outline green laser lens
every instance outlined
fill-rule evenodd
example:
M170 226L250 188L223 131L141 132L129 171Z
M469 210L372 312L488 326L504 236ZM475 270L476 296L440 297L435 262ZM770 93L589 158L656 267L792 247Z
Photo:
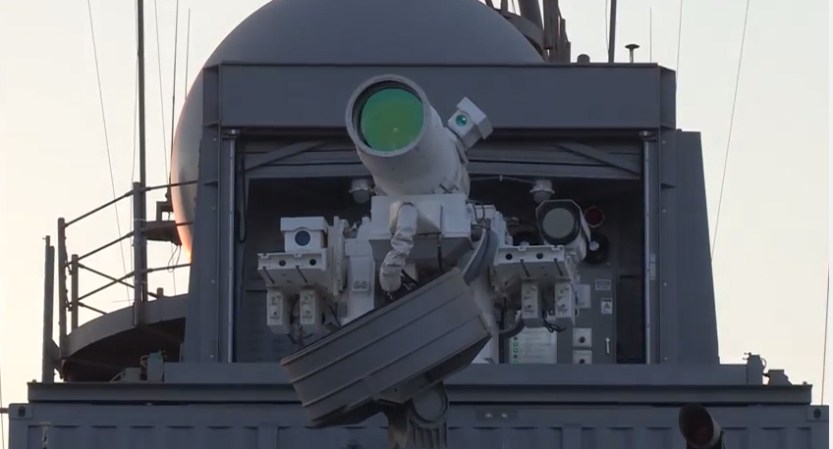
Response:
M366 144L372 149L383 152L396 151L409 145L417 138L423 126L423 106L419 98L409 91L399 88L385 88L374 93L364 102L359 115L359 128Z

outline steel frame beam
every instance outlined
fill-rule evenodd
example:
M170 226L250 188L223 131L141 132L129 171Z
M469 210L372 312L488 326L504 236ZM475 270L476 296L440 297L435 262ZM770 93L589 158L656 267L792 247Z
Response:
M808 385L772 385L750 384L747 377L748 367L744 365L704 366L658 365L531 365L520 371L508 365L473 365L447 380L446 384L451 400L458 403L593 404L616 404L671 405L692 402L711 404L810 404L812 387ZM29 384L29 402L165 403L297 403L298 399L278 363L195 364L164 364L165 382L44 384Z

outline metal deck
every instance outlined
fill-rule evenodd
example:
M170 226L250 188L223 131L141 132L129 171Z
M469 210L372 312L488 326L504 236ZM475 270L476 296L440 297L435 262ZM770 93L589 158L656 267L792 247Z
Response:
M726 430L726 448L737 449L827 448L829 434L828 407L808 406L811 388L805 385L753 385L747 382L748 368L742 365L714 367L644 366L559 366L557 371L548 366L530 367L523 372L527 381L495 382L512 380L511 366L473 366L449 380L447 389L452 402L449 418L449 448L552 449L681 449L685 447L677 427L678 406L691 400L703 403ZM242 364L226 368L238 371L239 385L221 384L216 370L199 375L200 365L165 364L165 382L30 385L30 403L10 406L11 445L16 448L157 448L161 449L254 448L263 449L288 448L378 449L388 448L384 416L376 416L359 425L313 430L277 364ZM591 385L611 376L620 377L619 385ZM575 370L585 371L585 382L576 381Z

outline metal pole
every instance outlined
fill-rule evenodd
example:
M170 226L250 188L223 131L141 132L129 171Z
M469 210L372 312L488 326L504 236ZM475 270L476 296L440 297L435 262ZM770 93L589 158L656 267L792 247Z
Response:
M134 181L133 186L133 198L134 220L133 226L134 232L133 236L134 252L134 300L133 304L134 318L134 325L140 325L144 323L145 319L144 311L147 300L147 288L148 284L147 279L147 269L146 242L144 232L145 219L142 211L145 209L144 204L144 189L142 184Z
M540 8L538 0L518 0L518 5L520 16L530 21L530 22L543 30L544 27Z
M629 53L629 62L634 64L635 60L635 50L639 48L639 44L632 44L634 43L626 45L626 49L628 49Z
M144 43L144 0L137 0L137 31L138 75L138 87L139 93L138 98L139 142L139 182L143 187L147 185L146 170L146 159L145 104L145 88Z
M45 262L44 285L44 318L42 348L42 368L41 383L52 383L54 380L53 349L54 305L54 276L55 248L51 245L50 236L45 236Z
M653 228L651 224L654 219L652 198L651 191L656 180L652 179L653 154L652 150L653 144L653 136L646 131L641 134L643 141L643 193L644 209L643 213L644 231L643 237L644 241L644 267L643 271L644 281L644 319L645 339L644 343L645 357L645 364L652 365L652 336L653 332L652 317L653 302L652 287L652 266L655 262L652 258L653 254L652 247L652 236Z
M66 268L67 260L65 231L66 229L65 218L58 218L58 225L57 235L58 245L58 284L59 306L59 341L60 357L65 357L67 348L67 318L66 314L67 310Z
M70 294L71 302L70 300L71 312L71 329L74 330L79 326L79 307L78 303L79 299L79 282L78 255L74 253L71 257L70 272L71 280Z
M229 163L229 189L228 198L229 204L227 231L229 235L227 250L228 252L228 265L226 275L228 279L226 322L226 328L227 346L226 350L228 363L233 363L234 341L234 335L235 285L235 269L236 257L235 252L237 240L234 238L236 221L236 189L237 183L236 176L237 165L235 140L231 139L229 143L228 153Z
M556 15L557 7L553 9L553 2L557 3L557 0L543 0L542 5L542 19L543 45L547 61L551 61L555 58L557 53L556 44L553 34L553 21L556 20Z
M134 325L142 325L145 320L145 304L147 300L147 246L144 231L146 219L146 193L145 189L147 185L146 162L146 125L145 100L144 31L144 0L137 0L137 35L139 107L139 163L140 171L139 182L133 184L133 210L134 214L133 233L134 257Z
M617 4L617 0L610 0L610 25L608 49L608 62L613 63L615 59L615 42L616 26Z
M652 13L652 8L649 8L649 62L654 62L653 57L652 49L653 37Z

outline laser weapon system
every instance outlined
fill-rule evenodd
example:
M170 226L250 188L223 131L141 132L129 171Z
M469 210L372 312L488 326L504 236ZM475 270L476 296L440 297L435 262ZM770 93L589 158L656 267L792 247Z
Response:
M324 447L346 449L416 448L585 449L827 448L828 407L811 404L811 386L792 384L783 371L766 368L761 356L750 355L744 364L720 364L700 134L677 128L675 72L631 54L628 63L615 60L616 1L612 1L607 60L573 54L558 0L519 0L515 10L504 0L273 0L254 13L225 38L198 73L183 104L172 151L171 180L162 193L146 185L144 174L125 197L133 201L133 271L123 276L92 267L91 254L72 239L77 219L59 219L56 239L47 241L42 381L29 385L28 403L9 405L10 448L143 446L167 449ZM147 256L158 241L180 245L190 270L187 294L162 291ZM115 284L126 284L132 297L129 306L107 313L94 301ZM147 216L147 196L159 198L155 216ZM94 274L113 282L100 287L86 283Z

